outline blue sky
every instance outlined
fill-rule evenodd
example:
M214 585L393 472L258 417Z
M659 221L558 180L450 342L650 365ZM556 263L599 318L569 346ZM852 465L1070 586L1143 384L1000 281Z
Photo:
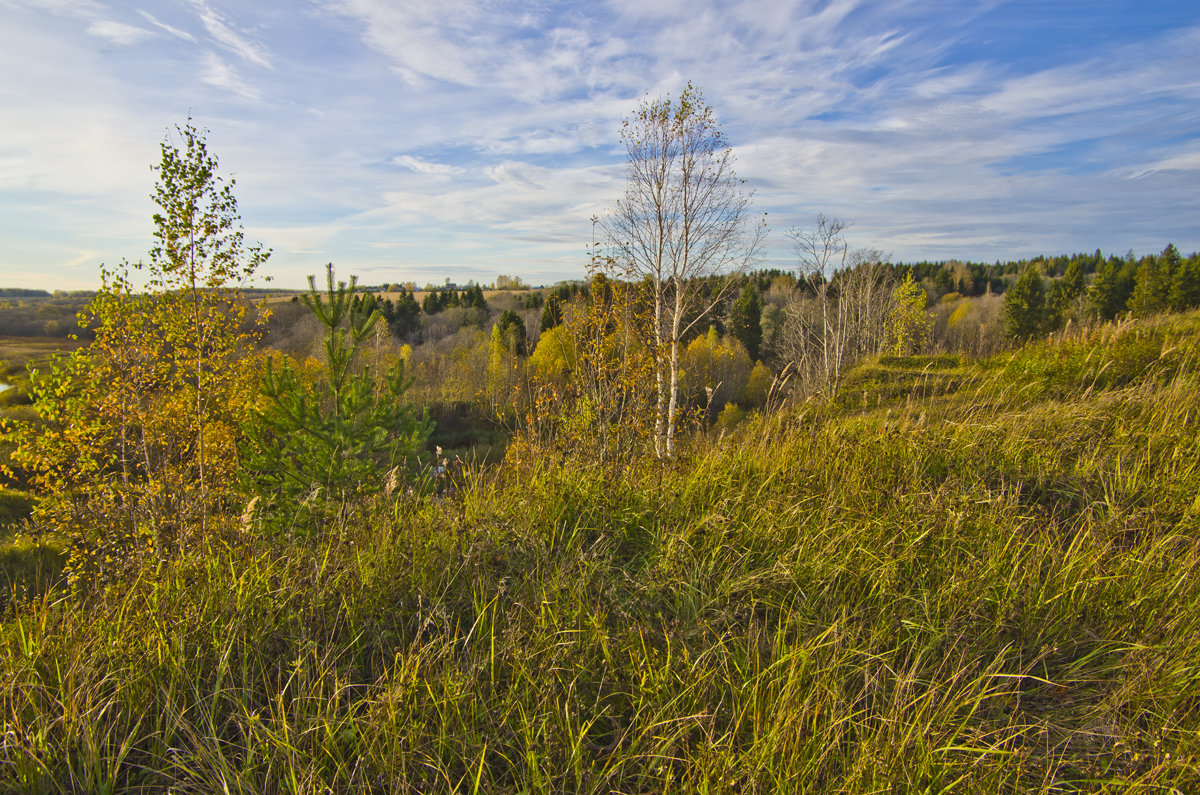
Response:
M192 115L235 187L248 238L275 249L266 270L279 286L299 286L328 261L365 282L493 280L500 272L538 283L582 276L593 216L610 208L622 192L625 163L619 125L643 96L674 95L691 79L716 109L758 210L768 213L772 231L762 266L792 267L785 231L823 212L850 222L850 244L889 251L895 259L1001 259L1083 250L1148 253L1172 242L1187 252L1200 249L1200 1L900 0L488 2L409 0L0 0L0 286L76 289L97 286L100 263L144 258L151 241L153 164L167 129Z

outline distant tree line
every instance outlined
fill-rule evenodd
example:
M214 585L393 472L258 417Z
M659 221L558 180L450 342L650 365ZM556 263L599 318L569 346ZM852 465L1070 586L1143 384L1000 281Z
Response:
M1057 278L1050 267L1043 271L1044 263L1032 262L1025 267L1020 277L1007 293L1005 303L1006 327L1009 336L1025 338L1061 328L1072 316L1089 316L1108 321L1127 313L1136 317L1200 308L1200 254L1194 253L1185 258L1173 244L1168 244L1161 253L1135 258L1131 253L1124 258L1112 257L1101 259L1098 251L1090 285L1085 279L1086 270L1082 262L1072 259Z
M47 291L43 290L19 288L0 288L0 298L50 298L51 294Z
M353 299L355 310L366 316L377 310L392 333L399 338L406 338L420 327L420 317L421 309L412 293L403 287L398 287L396 299L381 297L373 293L356 294Z
M50 294L43 291L10 289L0 292L0 335L11 336L64 337L73 333L90 338L91 328L80 329L77 316L92 302L95 292L81 292Z
M446 288L440 290L427 292L420 307L428 315L434 315L448 308L475 308L487 311L488 305L481 286L477 284L472 284L462 291Z
M1107 260L1098 248L1094 253L1080 253L1052 256L1040 255L1027 259L1000 261L990 264L954 260L933 262L898 263L893 266L900 278L910 271L916 281L927 285L933 299L952 292L971 297L1004 292L1018 275L1035 264L1046 277L1060 277L1066 274L1069 268L1075 268L1085 276L1093 274Z

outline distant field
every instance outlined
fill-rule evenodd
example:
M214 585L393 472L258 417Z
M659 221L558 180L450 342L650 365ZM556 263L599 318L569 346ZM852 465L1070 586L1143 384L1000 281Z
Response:
M23 374L31 364L38 365L48 362L52 355L58 352L69 352L83 345L84 341L60 337L0 336L0 375L9 374Z

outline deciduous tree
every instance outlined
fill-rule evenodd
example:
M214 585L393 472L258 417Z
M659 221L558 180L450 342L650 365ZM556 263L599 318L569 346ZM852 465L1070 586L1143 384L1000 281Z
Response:
M815 227L794 229L790 232L805 293L791 301L780 346L799 376L801 387L833 396L837 393L844 371L862 357L880 352L888 343L894 273L880 252L868 249L851 252L845 237L846 223L818 213Z
M229 362L240 354L246 341L240 330L246 305L229 290L246 284L271 254L258 245L246 246L233 190L235 182L217 176L218 160L208 152L204 135L189 121L175 128L179 141L163 141L154 200L160 209L154 216L156 245L150 250L148 289L159 294L159 321L166 353L173 358L177 377L184 378L185 389L191 392L193 433L195 437L195 470L202 530L207 520L207 492L213 475L227 479L229 472L208 472L208 424L236 421L235 417L218 417L229 410L226 399L234 371Z
M626 467L653 435L654 380L655 360L645 341L652 333L643 298L634 286L596 274L589 288L562 305L563 322L542 334L530 359L531 378L522 402L520 432L509 450L510 459L537 458L554 449L573 455L582 454L607 466Z
M102 287L80 322L95 330L95 340L35 379L36 409L44 423L23 429L16 457L45 496L39 507L39 519L68 537L72 547L70 567L77 579L100 580L140 561L150 549L162 554L184 544L196 532L207 533L213 513L232 505L238 460L236 444L252 390L246 366L252 334L244 324L247 305L237 293L270 255L259 246L246 246L230 181L218 177L218 160L207 151L204 135L189 121L162 144L155 192L154 239L148 262L102 270ZM130 269L145 273L147 291L135 289Z
M909 271L902 282L894 289L891 305L890 329L891 335L889 348L896 355L907 355L923 346L928 335L930 323L930 316L926 308L927 298L924 291Z
M683 397L698 407L703 407L711 417L728 403L738 401L745 391L754 363L737 337L719 335L714 327L710 327L707 334L699 336L690 342L682 356L683 372L681 387Z
M602 222L614 249L611 268L631 280L648 283L653 314L653 349L656 365L655 450L660 457L673 455L679 406L679 344L724 296L723 288L701 299L697 287L701 277L742 271L758 253L766 223L750 217L750 195L734 171L734 156L712 109L690 82L677 98L646 99L624 123L622 134L627 154L625 195Z

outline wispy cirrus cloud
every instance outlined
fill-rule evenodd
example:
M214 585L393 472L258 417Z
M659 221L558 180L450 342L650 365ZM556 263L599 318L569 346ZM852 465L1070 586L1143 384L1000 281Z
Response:
M128 46L136 44L155 35L153 32L137 26L109 20L99 20L89 25L86 32L90 35L102 38L120 46Z
M266 68L272 68L267 48L260 43L252 40L229 24L224 15L215 10L204 0L191 0L192 6L209 34L217 43L228 51L246 60Z
M102 15L107 8L95 0L6 0L6 3L14 6L41 9L57 15L64 16L90 18Z
M144 249L151 162L164 130L189 114L210 131L210 147L235 176L248 236L277 248L270 269L291 285L332 259L348 270L397 268L419 281L451 274L487 279L497 272L578 275L589 219L621 195L624 164L620 127L642 96L676 95L690 80L703 89L737 152L739 172L776 229L771 264L787 264L784 230L822 210L851 220L855 241L893 251L898 258L1002 257L1085 248L1157 250L1169 238L1185 249L1200 248L1200 197L1194 189L1200 134L1200 9L1104 3L1077 14L1059 4L890 0L769 0L758 2L605 0L544 3L522 0L317 0L299 5L281 0L191 0L141 9L95 0L0 0L0 72L21 77L0 82L0 100L18 124L0 125L0 233L20 255L60 265L86 252L107 251L106 260ZM66 205L79 232L57 230Z
M177 27L167 24L161 21L156 17L143 9L139 9L138 14L144 19L149 22L154 26L178 39L192 43L196 43L196 38L190 33Z
M202 78L203 82L216 87L227 90L247 100L258 100L261 96L260 91L243 79L238 73L236 69L214 52L206 52L203 57L203 68Z
M410 155L404 155L394 158L394 162L398 165L418 173L438 177L450 177L463 173L463 168L444 163L430 161Z
M1132 170L1129 175L1131 179L1140 179L1161 172L1200 172L1200 147L1193 146L1187 149L1161 158L1140 168Z

